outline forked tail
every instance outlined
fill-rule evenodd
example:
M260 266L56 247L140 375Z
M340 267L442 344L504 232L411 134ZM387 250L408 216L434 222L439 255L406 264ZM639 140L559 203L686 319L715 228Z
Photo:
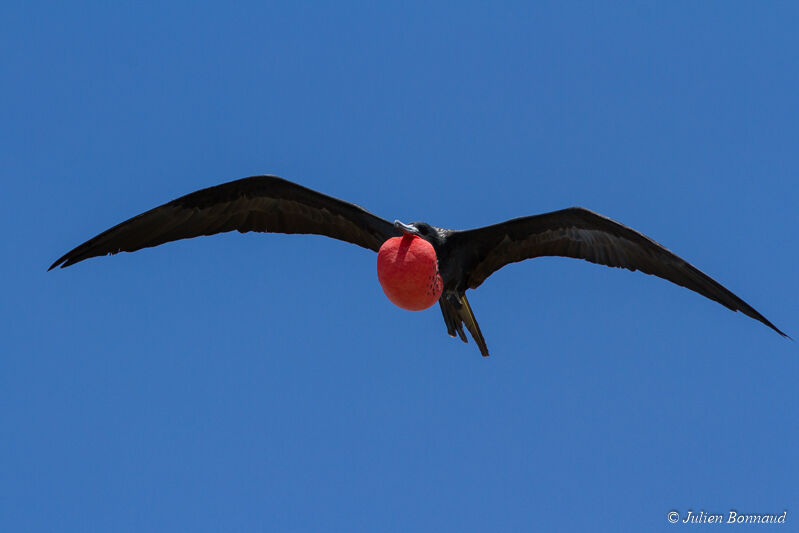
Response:
M449 292L442 295L439 302L444 320L447 327L448 333L451 337L459 336L464 343L468 342L467 338L463 330L464 324L480 349L481 354L485 357L489 356L489 352L484 338L467 299L465 295L453 292Z

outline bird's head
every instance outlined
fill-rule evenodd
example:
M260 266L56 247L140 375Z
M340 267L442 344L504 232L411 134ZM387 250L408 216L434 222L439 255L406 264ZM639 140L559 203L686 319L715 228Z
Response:
M416 227L414 223L408 224L403 223L399 220L394 220L394 226L398 229L405 235L418 235L419 231Z
M431 243L438 244L440 236L438 231L434 227L427 223L423 222L414 222L407 224L395 219L394 225L398 229L405 235L413 235L418 236Z

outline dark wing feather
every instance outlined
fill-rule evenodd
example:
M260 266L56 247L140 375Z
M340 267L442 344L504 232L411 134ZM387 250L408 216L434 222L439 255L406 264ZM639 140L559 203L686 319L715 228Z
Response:
M452 234L453 246L467 248L462 253L467 262L466 267L468 287L474 289L483 283L493 272L510 263L541 256L561 256L583 259L598 264L641 271L665 279L694 291L735 311L739 311L767 325L783 336L787 336L752 307L713 279L651 239L636 231L613 220L583 208L575 207L545 214L515 219L499 224Z
M387 238L398 234L393 224L356 205L333 198L275 176L253 176L197 191L138 215L100 234L72 250L54 262L49 268L66 267L88 258L126 251L130 252L176 240L237 230L242 233L252 231L265 232L319 234L349 242L376 251Z

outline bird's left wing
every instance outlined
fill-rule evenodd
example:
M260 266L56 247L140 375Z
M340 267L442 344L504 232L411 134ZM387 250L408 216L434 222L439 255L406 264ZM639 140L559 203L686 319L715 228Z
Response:
M541 256L560 256L577 258L608 266L637 270L665 279L694 291L733 310L738 311L765 324L783 336L787 336L757 311L730 291L695 267L646 236L609 218L583 208L574 207L549 213L515 219L491 226L453 233L450 238L452 247L460 249L460 255L464 258L469 288L476 288L495 271L510 263Z
M197 191L150 210L117 225L75 248L54 262L49 268L66 267L88 258L126 251L130 252L177 240L238 230L243 233L248 231L288 233L319 234L345 241L376 251L386 239L399 234L393 224L367 211L359 206L320 193L275 176L253 176Z

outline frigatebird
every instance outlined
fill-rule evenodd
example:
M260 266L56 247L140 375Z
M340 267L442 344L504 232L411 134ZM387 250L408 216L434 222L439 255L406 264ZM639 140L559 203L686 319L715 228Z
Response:
M399 221L392 223L354 204L331 197L276 176L260 175L237 180L193 192L127 220L103 232L60 257L49 268L66 267L92 257L134 251L177 240L233 231L325 235L378 252L383 244L396 237L420 238L432 245L442 286L436 294L449 336L468 342L463 326L468 330L484 357L490 354L465 293L469 289L476 289L494 272L508 264L541 256L559 256L583 259L593 263L639 271L671 281L761 322L783 336L788 336L747 303L707 275L645 235L602 215L581 207L573 207L548 213L512 219L495 225L462 231L436 227L424 222L405 224Z

